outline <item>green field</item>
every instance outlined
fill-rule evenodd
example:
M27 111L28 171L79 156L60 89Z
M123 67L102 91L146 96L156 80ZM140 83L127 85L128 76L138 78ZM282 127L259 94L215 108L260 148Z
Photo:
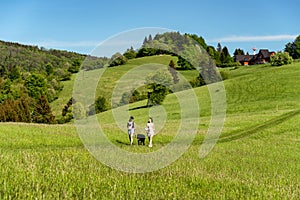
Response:
M129 173L118 171L107 166L96 160L85 148L72 124L62 125L45 125L14 123L0 123L0 163L1 167L0 186L0 199L300 199L300 97L299 88L300 62L289 65L278 67L272 67L268 65L222 69L228 73L229 79L224 81L227 100L227 116L221 135L213 150L204 158L199 158L199 150L209 126L210 118L210 97L206 86L194 89L200 106L200 121L195 139L186 152L177 160L170 165L157 171L146 173ZM125 150L138 153L143 152L153 152L166 146L174 137L177 132L171 128L178 126L181 117L180 110L175 94L169 94L160 108L165 109L167 118L165 125L154 139L154 147L150 149L146 146L138 146L136 140L133 146L128 145L128 136L116 125L111 110L100 114L98 118L105 133L112 143ZM140 132L149 114L149 108L144 108L146 101L130 104L130 114L134 115ZM126 67L130 69L130 63L124 68L118 67L109 69L120 75L112 76L110 82L116 82L118 77L126 72ZM131 67L141 64L138 60L132 60ZM154 121L159 124L158 115ZM68 89L64 95L72 91Z
M124 65L116 67L108 68L105 71L102 75L97 88L96 96L105 96L109 102L110 101L112 92L119 79L127 72L136 67L142 65L153 64L151 63L157 64L161 64L167 66L172 59L176 64L178 58L173 56L165 55L160 56L144 57L130 60ZM58 99L51 103L51 107L54 115L56 116L61 114L62 110L72 95L73 90L73 86L75 79L76 75L80 76L79 78L94 78L97 82L99 77L95 77L93 76L103 69L96 69L98 70L86 71L79 75L78 74L72 75L71 80L63 82L64 87ZM188 71L179 71L187 80L191 80L199 75L196 70L192 70Z

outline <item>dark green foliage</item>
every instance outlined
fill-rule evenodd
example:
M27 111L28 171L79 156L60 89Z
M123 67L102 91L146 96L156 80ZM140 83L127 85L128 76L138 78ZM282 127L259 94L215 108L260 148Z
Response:
M133 91L132 94L131 99L130 97L129 103L133 103L141 100L147 99L147 96L145 95L138 91L140 90L137 89Z
M206 85L205 81L201 74L199 74L199 76L190 81L190 83L193 88L198 87L205 85Z
M20 78L21 76L21 72L20 67L16 66L12 68L10 73L8 74L8 78L13 81L14 80L16 80Z
M34 108L33 117L32 116L33 122L38 123L42 123L51 124L55 123L54 116L52 113L50 106L47 99L45 95L41 95L43 96L40 96Z
M271 56L270 61L271 65L274 66L281 66L287 64L291 64L293 60L293 59L289 54L288 52L279 52Z
M149 97L147 105L158 105L162 103L168 93L168 89L165 85L157 84L154 83L154 84L149 85L149 89L150 87L152 91L150 94L150 97Z
M206 50L208 54L214 61L216 65L217 66L221 66L220 55L220 53L212 46L207 46Z
M0 79L0 102L1 104L4 100L12 98L11 91L11 80L9 79L3 80L1 77Z
M161 49L157 48L159 49L153 48L144 47L140 49L139 50L137 53L136 57L142 57L149 56L160 55L164 54L169 55L174 55L174 54L168 51L163 49Z
M214 61L216 66L219 67L227 67L236 66L240 64L234 62L234 60L230 55L227 47L222 48L220 43L218 43L217 50L214 50L214 48L209 46L207 49L208 54L209 54ZM243 54L243 50L238 49L238 50L235 51L235 53L239 53Z
M146 36L145 37L143 42L143 46L144 45L148 43L148 40Z
M235 49L234 54L234 56L239 55L245 55L244 51L242 49L238 48L239 49Z
M129 50L128 48L127 51L122 55L124 56L128 59L132 59L137 57L137 53L133 48L132 46Z
M153 38L152 40L152 35L150 33L148 37L148 42L152 42Z
M136 102L142 100L147 99L147 96L143 94L141 94L138 90L137 88L136 90L135 90L131 92L124 92L122 95L122 97L120 101L119 106L125 105L127 104Z
M299 59L300 57L300 35L298 35L294 41L295 42L290 43L290 42L285 45L285 49L284 51L289 53L290 57L291 55L293 59Z
M52 64L50 63L49 62L46 66L46 71L47 75L53 74L54 70Z
M126 63L128 59L124 56L119 53L114 54L111 58L111 59L109 63L109 67L112 67L122 65Z
M217 53L218 51L221 55L222 49L222 47L220 43L218 43L217 46Z
M24 87L25 86L26 88L29 96L35 99L37 99L42 95L46 95L48 94L47 85L45 78L42 75L38 74L31 74L25 81Z
M68 72L72 73L76 73L79 72L81 64L82 63L81 60L77 59L73 61L72 65L68 68Z
M220 60L223 66L224 65L225 65L229 63L232 63L233 61L232 57L230 55L228 50L226 46L222 49L222 51L220 55Z
M58 123L66 123L70 122L73 118L72 109L72 104L76 103L74 99L71 97L67 103L62 110L62 116L58 121Z
M73 102L74 100L74 104L75 103L74 99L71 97L67 103L64 107L62 111L62 116L66 116L66 114L71 112L70 108L71 108Z
M99 96L95 101L95 112L98 113L103 112L109 109L108 103L105 97L101 96Z
M178 56L178 58L177 65L180 66L176 69L179 70L194 70L195 68L190 62L180 56Z
M207 48L207 45L203 37L200 36L200 38L198 35L194 34L184 34L190 37L194 40L205 49Z
M165 98L169 91L168 87L172 85L172 79L171 74L162 70L160 70L158 71L155 72L157 73L151 74L146 78L146 83L148 87L148 99L147 106L161 104Z

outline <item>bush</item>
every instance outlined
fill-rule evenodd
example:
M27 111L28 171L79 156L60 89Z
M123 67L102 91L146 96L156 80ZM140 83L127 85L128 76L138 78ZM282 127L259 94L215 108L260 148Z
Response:
M229 77L228 73L224 71L220 71L220 74L222 78L222 80L225 80L229 78Z
M205 85L206 85L206 84L201 74L198 74L200 75L189 82L193 88L198 87Z
M125 64L128 60L127 58L119 53L117 53L113 55L109 63L109 67L112 67L121 65Z
M131 59L136 58L137 54L138 53L134 51L132 47L131 49L129 49L122 55L125 56L127 59Z
M154 92L150 93L150 96L148 100L148 105L158 105L162 103L166 96L168 92L168 88L166 86L159 84L154 84L152 85L153 91Z
M105 111L109 109L109 108L106 98L102 96L100 96L96 99L95 104L95 109L96 113L104 112Z
M291 64L293 60L291 56L290 56L288 52L279 52L271 56L270 61L271 65L274 66L281 66L287 64Z
M141 94L137 89L131 92L124 92L122 95L122 97L120 101L118 106L126 105L127 104L136 102L142 100L147 99L147 95L145 95Z
M82 103L78 102L76 102L73 106L73 114L75 119L82 119L86 117L86 112L84 107Z

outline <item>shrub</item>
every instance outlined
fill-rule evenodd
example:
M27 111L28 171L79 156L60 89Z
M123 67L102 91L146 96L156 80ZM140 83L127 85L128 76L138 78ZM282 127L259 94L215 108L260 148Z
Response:
M106 98L102 96L100 96L96 99L95 104L95 109L96 113L104 112L105 111L109 109L109 108Z
M126 63L128 59L124 56L119 53L117 53L113 55L109 63L109 67L112 67L122 65Z
M189 82L193 88L198 87L205 85L206 85L206 84L201 74L198 74L200 75Z
M82 103L78 102L76 102L73 106L73 114L75 119L82 119L86 117L86 112L84 107Z
M149 96L148 103L146 104L151 105L158 105L162 103L166 96L168 92L168 88L164 85L158 84L153 84L152 87L153 91L154 92L150 93L150 98Z
M279 52L271 56L270 61L271 65L274 66L281 66L287 64L291 64L293 60L291 56L290 56L288 52Z
M225 71L220 71L220 74L222 78L222 80L225 80L229 78L229 76L227 72Z

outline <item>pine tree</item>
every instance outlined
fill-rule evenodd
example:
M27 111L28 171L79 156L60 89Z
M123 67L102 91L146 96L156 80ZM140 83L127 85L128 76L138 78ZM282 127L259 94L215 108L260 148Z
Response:
M221 55L222 49L222 47L220 43L218 43L217 46L217 53L218 51Z
M31 115L29 105L29 98L23 97L19 98L16 102L16 107L18 114L18 121L23 122L25 122L30 123L31 121Z
M242 49L238 48L239 49L235 49L234 54L234 56L239 55L245 55L244 51Z
M148 40L146 36L145 37L143 43L144 47L148 42Z
M150 34L149 33L148 42L152 42L153 38L152 40L152 35Z
M55 122L54 120L54 116L52 113L51 108L45 95L41 95L43 96L40 96L37 103L34 108L33 118L33 122L40 123L44 123L51 124Z
M222 64L226 64L227 62L227 64L232 62L233 61L226 46L222 49L222 51L220 57L221 62Z

